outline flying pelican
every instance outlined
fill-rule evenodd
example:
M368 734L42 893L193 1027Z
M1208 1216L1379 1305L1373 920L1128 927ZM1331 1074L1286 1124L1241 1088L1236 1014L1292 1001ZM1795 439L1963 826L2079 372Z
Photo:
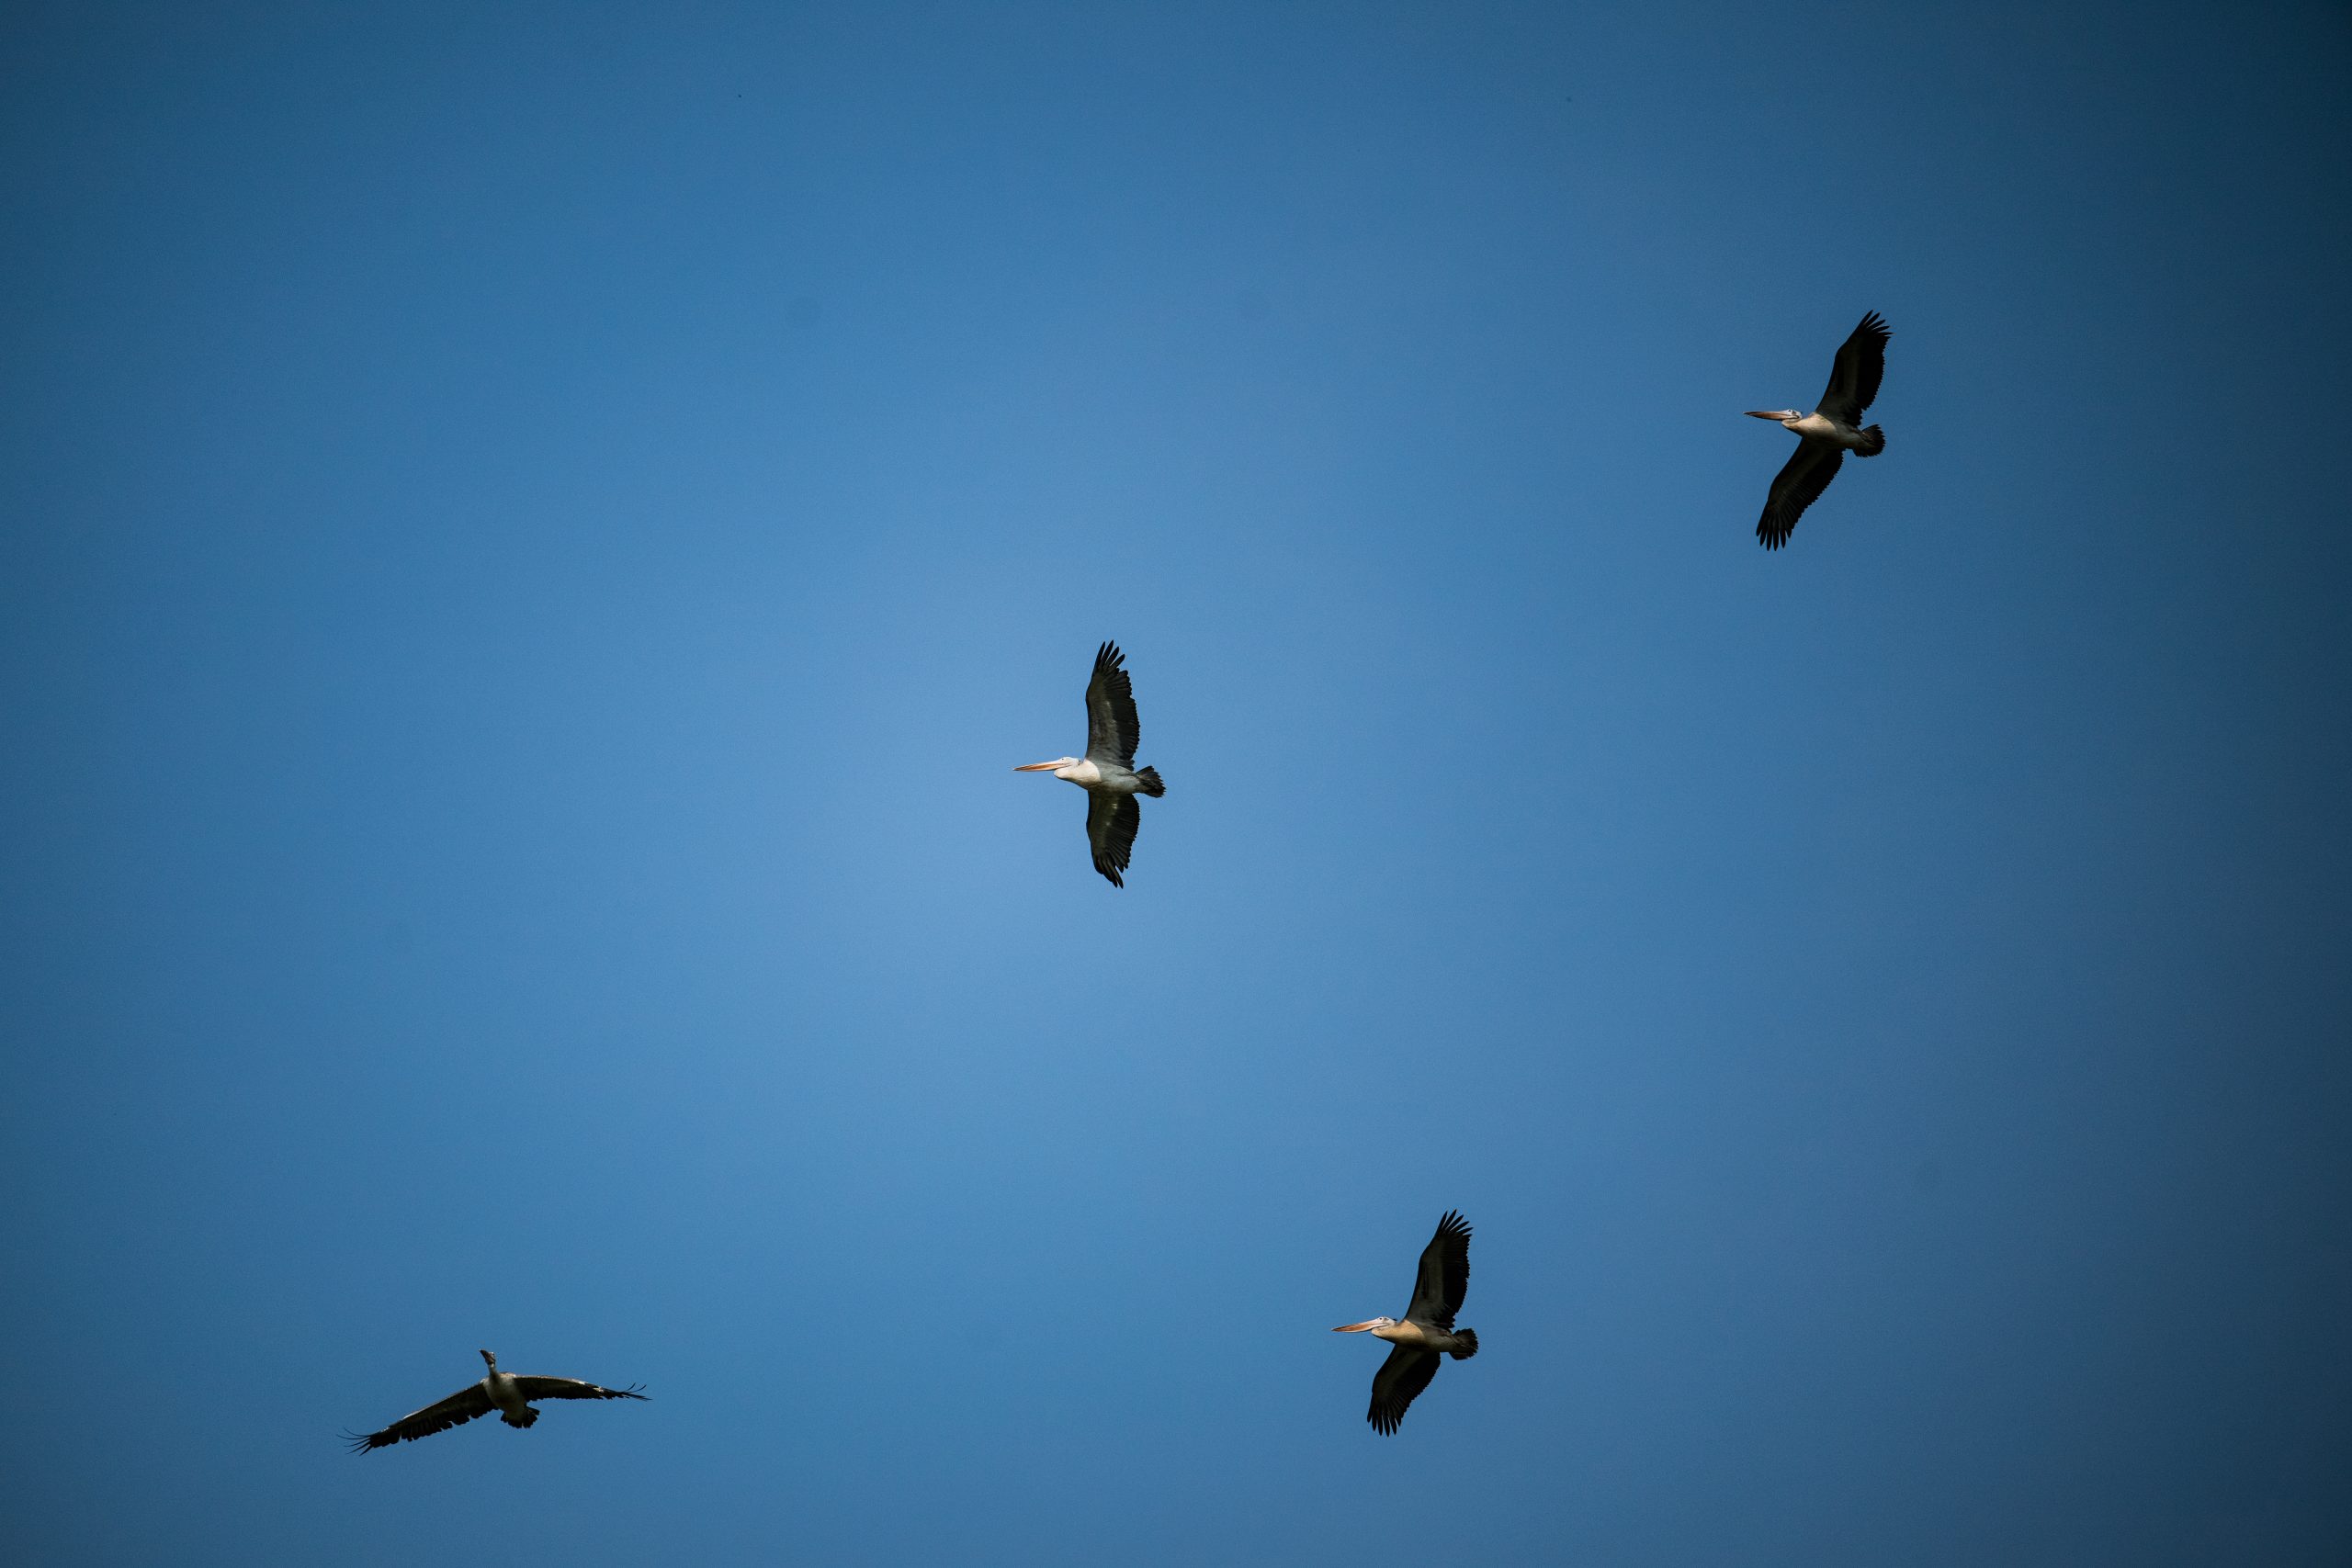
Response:
M1871 310L1837 352L1827 389L1813 414L1802 415L1795 410L1747 411L1748 416L1775 421L1801 437L1799 447L1774 479L1757 531L1758 541L1770 550L1785 545L1802 513L1819 498L1838 471L1846 450L1869 458L1885 450L1885 438L1878 424L1857 428L1858 421L1877 395L1883 375L1885 347L1892 334L1883 318Z
M1385 1435L1396 1432L1409 1404L1430 1383L1444 1354L1464 1360L1477 1353L1478 1342L1475 1330L1453 1326L1466 1290L1471 1227L1457 1212L1447 1211L1420 1257L1414 1292L1404 1321L1384 1316L1335 1328L1332 1332L1366 1332L1392 1343L1392 1350L1375 1375L1367 1418L1375 1430Z
M1086 789L1089 798L1087 827L1094 868L1115 886L1121 886L1139 823L1138 793L1157 798L1166 792L1155 768L1132 766L1141 733L1129 676L1123 667L1124 656L1114 643L1105 642L1099 648L1086 695L1089 736L1085 758L1066 757L1017 767L1014 772L1046 772Z
M479 1351L490 1370L483 1379L370 1435L346 1434L353 1452L362 1452L426 1437L497 1410L505 1424L521 1429L532 1426L539 1416L530 1402L546 1399L647 1399L635 1388L616 1390L569 1378L510 1374L498 1371L495 1354L486 1349Z

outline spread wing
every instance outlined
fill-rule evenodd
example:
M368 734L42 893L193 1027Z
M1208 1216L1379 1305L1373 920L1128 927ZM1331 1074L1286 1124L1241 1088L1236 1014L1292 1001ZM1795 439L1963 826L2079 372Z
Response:
M1374 1377L1367 1419L1376 1431L1387 1436L1396 1432L1409 1404L1432 1381L1442 1359L1437 1352L1396 1343Z
M1468 1247L1473 1229L1457 1212L1448 1211L1442 1218L1432 1239L1420 1257L1413 1295L1405 1320L1451 1332L1463 1302L1469 1275Z
M1842 464L1845 450L1826 441L1804 438L1774 479L1756 531L1758 540L1767 549L1777 549L1786 543L1803 513L1824 492Z
M353 1452L362 1452L433 1435L491 1413L493 1406L484 1384L478 1382L452 1395L405 1416L377 1432L366 1435L347 1434Z
M1087 825L1094 868L1115 886L1123 886L1122 874L1127 868L1139 824L1139 804L1136 795L1089 789L1087 793L1089 805Z
M1883 374L1885 347L1892 334L1883 318L1873 311L1868 313L1837 352L1828 386L1816 411L1849 425L1859 426L1861 412L1869 407L1878 394Z
M1123 768L1132 767L1139 739L1139 723L1128 673L1123 668L1124 655L1114 643L1106 642L1100 647L1087 691L1088 733L1087 758L1098 763L1114 762Z
M649 1397L639 1392L637 1384L624 1390L614 1390L580 1380L548 1376L516 1376L514 1381L525 1399L531 1401L546 1399L608 1399L629 1398L643 1400Z

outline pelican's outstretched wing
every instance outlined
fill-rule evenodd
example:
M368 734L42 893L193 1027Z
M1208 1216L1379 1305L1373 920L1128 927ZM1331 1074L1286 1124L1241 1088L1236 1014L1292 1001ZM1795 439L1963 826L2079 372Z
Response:
M639 1384L618 1391L579 1380L548 1376L517 1376L513 1380L525 1399L531 1401L545 1399L607 1399L628 1398L643 1400L650 1398L639 1391Z
M1883 375L1885 347L1892 334L1885 322L1875 311L1869 312L1837 352L1828 385L1816 412L1849 425L1859 426L1862 412L1870 406L1878 393Z
M1758 540L1768 549L1777 549L1786 543L1803 513L1820 497L1840 468L1845 450L1826 440L1804 438L1772 482L1757 530Z
M1087 759L1100 763L1112 762L1123 768L1131 768L1139 741L1139 722L1128 674L1123 667L1124 655L1114 643L1105 642L1099 649L1087 692L1088 732Z
M1458 1213L1450 1210L1442 1217L1434 1235L1419 1258L1414 1292L1405 1320L1451 1333L1465 1294L1469 1273L1468 1247L1473 1229Z
M1393 1346L1390 1353L1374 1376L1368 1415L1368 1422L1384 1436L1396 1432L1409 1404L1432 1381L1442 1357L1437 1352L1399 1343Z
M478 1382L445 1399L397 1420L379 1431L368 1435L347 1434L353 1452L362 1452L433 1435L491 1413L494 1407L483 1384Z
M1129 865L1132 849L1139 825L1139 803L1136 795L1089 789L1087 793L1089 804L1087 828L1094 868L1115 886L1123 886L1122 874Z

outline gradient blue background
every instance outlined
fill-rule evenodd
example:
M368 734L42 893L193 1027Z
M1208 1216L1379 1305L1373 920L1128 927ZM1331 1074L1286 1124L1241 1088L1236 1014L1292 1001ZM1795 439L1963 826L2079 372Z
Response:
M2347 398L2352 28L2344 7L1718 6L322 7L10 6L1 25L6 964L0 1553L25 1563L2330 1563L2352 1552L2352 870ZM1884 459L1848 469L1777 557L1751 531L1789 438L1738 411L1816 398L1837 342L1871 307L1893 321ZM1080 747L1087 661L1105 637L1125 644L1165 800L1149 804L1126 891L1088 869L1079 793L1008 769ZM1477 1361L1448 1368L1392 1440L1363 1422L1378 1349L1329 1325L1405 1305L1415 1255L1449 1205L1473 1219ZM482 1345L518 1369L650 1385L650 1405L558 1405L527 1435L486 1423L358 1460L334 1442L461 1386Z

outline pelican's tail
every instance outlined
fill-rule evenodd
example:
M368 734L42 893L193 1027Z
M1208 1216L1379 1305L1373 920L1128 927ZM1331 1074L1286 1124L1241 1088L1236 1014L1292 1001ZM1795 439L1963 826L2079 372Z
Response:
M1136 770L1138 792L1155 799L1165 795L1165 786L1155 768L1148 766Z
M538 1412L534 1407L526 1406L520 1414L502 1413L502 1420L507 1425L519 1428L526 1428L533 1425L538 1417Z
M1454 1330L1453 1337L1458 1344L1447 1353L1454 1359L1465 1359L1475 1356L1478 1349L1478 1340L1475 1331L1466 1327Z
M1874 424L1862 428L1860 434L1864 437L1864 444L1856 449L1856 456L1862 457L1874 457L1883 453L1886 446L1886 440L1880 426Z

